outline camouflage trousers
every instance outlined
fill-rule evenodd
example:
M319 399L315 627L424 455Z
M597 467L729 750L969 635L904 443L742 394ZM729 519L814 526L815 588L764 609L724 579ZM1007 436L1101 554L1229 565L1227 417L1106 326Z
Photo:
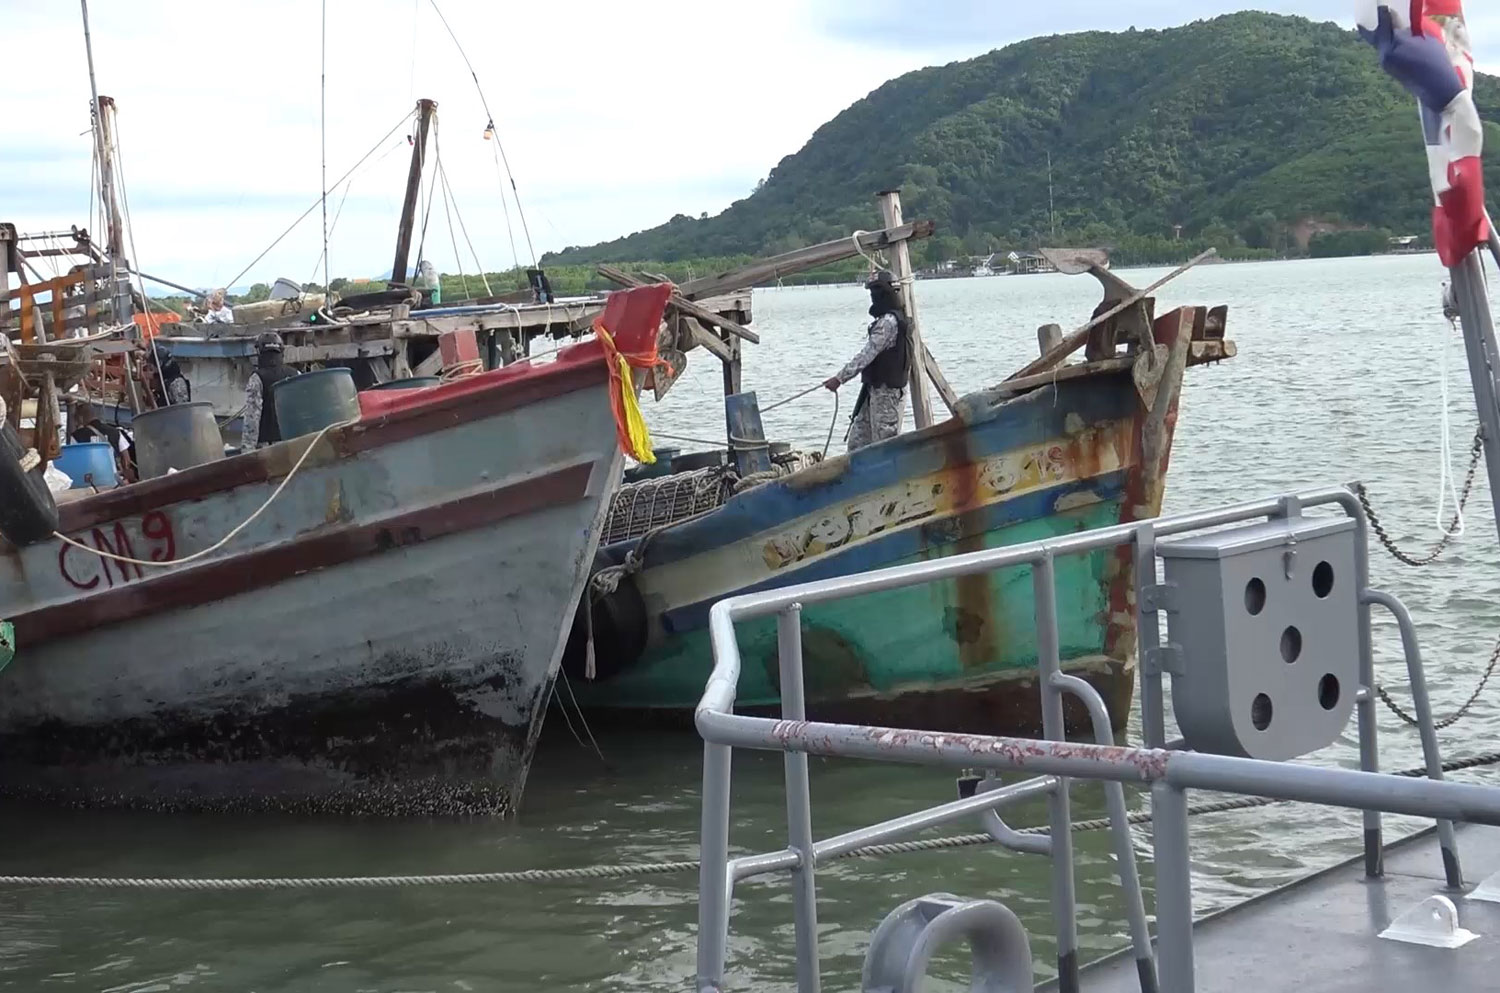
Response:
M865 405L853 419L849 433L847 450L851 452L879 441L894 437L900 432L904 399L904 388L871 387Z

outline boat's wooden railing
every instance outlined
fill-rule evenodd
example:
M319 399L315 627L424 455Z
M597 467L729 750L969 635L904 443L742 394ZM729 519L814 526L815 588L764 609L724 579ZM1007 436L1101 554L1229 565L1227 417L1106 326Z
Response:
M76 332L95 333L99 328L100 320L108 311L110 300L106 287L112 276L106 266L84 265L60 276L34 283L24 283L10 292L17 300L18 306L8 308L0 317L0 330L19 332L19 341L25 344L40 344L52 340L69 337ZM68 316L68 311L82 307L82 312Z

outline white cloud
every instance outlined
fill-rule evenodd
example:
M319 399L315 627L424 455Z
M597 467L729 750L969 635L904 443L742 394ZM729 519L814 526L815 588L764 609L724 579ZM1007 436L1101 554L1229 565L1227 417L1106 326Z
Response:
M890 47L830 27L829 11L872 9L854 1L762 0L752 6L700 0L665 0L648 6L575 0L546 4L497 4L483 0L438 0L478 71L512 166L537 252L610 238L659 223L675 213L716 212L747 192L780 158L798 149L819 125L893 75L1013 41L1014 21L1002 18L967 39L928 38ZM121 143L141 265L153 273L195 284L228 282L319 193L319 3L308 0L95 0L90 5L99 89L119 103ZM487 119L469 74L428 0L328 0L327 131L328 179L337 178L423 95L437 99L443 161L480 259L491 270L512 263L491 147L480 138ZM7 64L7 131L0 141L7 219L30 231L87 223L89 182L88 85L79 8L66 0L0 0ZM409 153L400 130L357 176L330 242L333 274L374 274L388 269ZM313 277L321 242L317 211L242 280ZM427 231L428 255L451 272L454 252L438 200ZM1064 0L1049 30L1085 29L1100 19L1091 0L1069 15ZM1494 14L1475 18L1476 36L1500 35ZM518 218L512 216L520 259L529 260ZM926 19L960 12L936 0ZM341 189L329 198L330 221L338 210ZM1306 10L1325 9L1329 0L1307 0ZM1135 0L1155 12L1161 0ZM459 239L466 271L474 265Z
M795 0L762 0L751 18L740 5L667 0L650 9L600 2L525 5L439 0L479 73L520 190L536 251L601 240L658 223L673 214L721 210L808 138L817 126L891 76L922 65L920 52L898 59L819 36ZM122 151L142 265L149 271L193 283L229 280L319 195L319 7L309 0L204 3L187 0L95 0L90 6L99 89L119 102ZM328 179L339 176L422 95L437 99L443 162L481 261L490 269L511 264L491 145L481 139L486 114L462 60L427 0L328 0ZM89 178L88 86L79 9L60 0L1 0L9 62L10 132L0 155L11 193L7 215L25 230L86 223ZM409 153L397 135L386 155L358 176L331 241L334 273L376 273L388 268ZM321 247L317 212L251 272L251 278L310 278ZM451 271L454 256L438 200L428 230L429 255ZM528 259L518 218L514 217L519 254Z

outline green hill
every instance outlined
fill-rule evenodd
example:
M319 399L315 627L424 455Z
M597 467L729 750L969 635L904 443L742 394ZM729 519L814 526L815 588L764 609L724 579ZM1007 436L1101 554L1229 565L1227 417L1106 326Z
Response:
M1299 18L1247 11L1168 30L1087 33L1031 39L963 62L913 72L888 82L823 125L800 151L783 159L751 195L709 219L678 216L656 228L590 247L573 247L547 257L555 265L766 254L841 236L876 223L874 191L901 186L907 216L935 219L941 233L926 250L934 257L1055 242L1112 244L1133 256L1151 255L1181 226L1185 240L1285 251L1290 227L1309 220L1426 233L1430 198L1414 102L1380 72L1374 52L1348 30ZM1481 76L1477 93L1482 112L1500 111L1500 80ZM1052 161L1057 232L1054 236L1048 209L1048 155ZM1486 179L1500 190L1499 154L1490 156ZM1488 138L1500 153L1500 127L1491 124Z

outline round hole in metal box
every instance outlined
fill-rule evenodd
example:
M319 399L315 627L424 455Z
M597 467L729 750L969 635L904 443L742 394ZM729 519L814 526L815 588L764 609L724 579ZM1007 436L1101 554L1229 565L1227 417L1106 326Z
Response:
M1321 561L1315 568L1312 575L1312 584L1315 595L1321 599L1329 596L1334 586L1335 576L1333 568L1329 562Z
M1267 597L1267 592L1265 584L1259 577L1251 579L1246 585L1245 592L1245 605L1248 613L1253 616L1261 613L1265 606Z
M1318 689L1318 695L1319 703L1325 711L1332 711L1338 706L1341 690L1338 678L1330 673L1324 675L1319 682Z
M1265 731L1271 725L1273 710L1273 704L1268 694L1262 693L1256 696L1252 702L1251 711L1251 718L1253 726L1259 731Z
M1280 651L1283 659L1288 665L1296 662L1300 656L1302 649L1302 636L1299 629L1294 626L1288 626L1283 632L1280 641Z

